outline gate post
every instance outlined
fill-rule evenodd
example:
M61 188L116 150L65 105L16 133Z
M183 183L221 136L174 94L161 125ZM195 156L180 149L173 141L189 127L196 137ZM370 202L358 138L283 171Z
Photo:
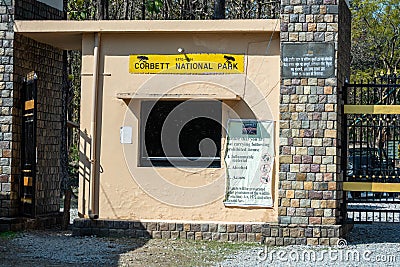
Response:
M351 16L347 1L343 0L281 0L281 61L280 140L279 224L281 228L300 229L287 231L290 236L282 238L283 244L304 243L312 245L336 245L338 239L345 234L341 209L343 202L343 192L342 187L343 175L341 166L342 90L345 80L349 76Z

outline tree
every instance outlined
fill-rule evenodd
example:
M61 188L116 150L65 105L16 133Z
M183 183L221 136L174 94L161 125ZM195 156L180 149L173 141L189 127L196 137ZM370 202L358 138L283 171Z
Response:
M372 78L378 72L391 73L395 73L399 67L400 59L400 0L351 0L351 10L353 15L352 20L352 79L363 78Z
M215 0L214 14L214 18L217 19L225 19L225 0Z
M138 19L143 20L147 19L160 20L168 20L173 19L190 20L225 19L279 18L280 9L280 0L93 0L68 0L68 18L74 20L112 19L113 20L123 19L136 20Z

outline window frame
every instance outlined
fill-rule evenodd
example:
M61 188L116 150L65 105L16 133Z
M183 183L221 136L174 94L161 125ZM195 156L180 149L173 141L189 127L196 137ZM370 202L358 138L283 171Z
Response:
M140 101L139 146L139 156L138 167L176 167L199 168L221 168L222 138L223 127L222 126L222 100L202 99L199 100L195 99L179 100L160 99L156 100L144 100ZM179 102L178 106L183 103L189 101L198 103L202 102L206 105L212 103L216 106L217 117L216 121L218 122L220 129L218 136L218 142L217 149L218 155L214 157L170 157L148 156L146 149L146 137L145 133L146 129L146 125L149 118L150 114L154 107L159 102ZM148 105L152 107L149 110ZM218 102L218 106L214 104ZM171 113L169 112L167 116Z

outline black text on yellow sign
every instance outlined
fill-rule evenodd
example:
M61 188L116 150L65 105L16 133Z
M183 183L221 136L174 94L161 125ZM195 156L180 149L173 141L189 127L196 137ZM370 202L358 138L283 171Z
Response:
M129 70L130 73L145 74L239 74L244 73L244 55L226 54L187 54L165 55L153 55L138 54L134 55L130 55Z

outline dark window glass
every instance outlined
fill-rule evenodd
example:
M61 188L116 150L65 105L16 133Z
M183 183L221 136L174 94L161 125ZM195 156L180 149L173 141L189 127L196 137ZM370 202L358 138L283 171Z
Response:
M217 101L191 101L143 101L141 107L141 160L141 166L171 166L206 167L220 167L221 133L221 121L222 111L221 102Z

